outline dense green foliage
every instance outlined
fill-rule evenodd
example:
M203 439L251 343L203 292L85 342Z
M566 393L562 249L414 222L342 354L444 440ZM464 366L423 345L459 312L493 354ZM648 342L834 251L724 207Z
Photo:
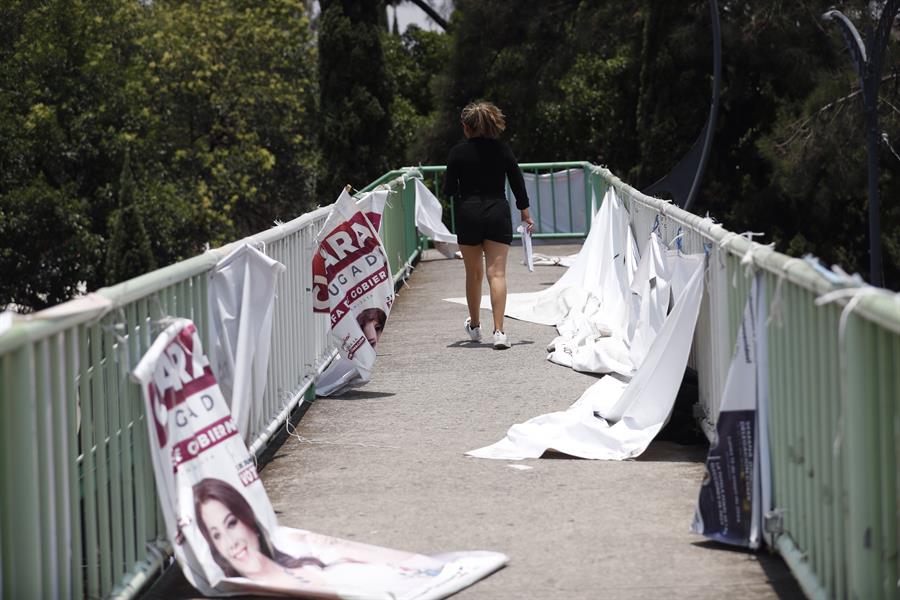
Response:
M167 265L215 244L257 231L332 200L343 185L363 186L389 168L413 164L442 164L451 145L460 139L459 110L478 97L494 101L508 114L507 138L521 161L587 160L607 166L640 189L664 175L694 143L710 106L711 40L707 1L605 0L456 0L448 33L411 28L398 36L383 8L400 0L322 0L316 22L310 23L309 0L5 0L0 25L0 301L37 309L152 267ZM811 252L850 271L868 272L866 150L859 82L838 29L820 18L834 0L720 2L724 78L713 150L694 210L714 216L730 229L761 231L782 250L795 255ZM900 288L900 158L883 143L880 160L885 282ZM880 99L880 128L900 151L900 52L896 27L886 55ZM866 0L837 2L864 34L873 17Z
M391 95L385 67L382 46L384 7L380 2L361 2L357 0L320 0L322 11L319 34L320 133L319 140L324 168L320 174L320 195L331 200L346 183L360 188L388 170L393 158L386 155L391 121Z
M303 0L207 0L203 2L111 0L55 0L45 2L5 1L0 28L0 292L0 306L12 301L34 309L69 298L81 282L90 289L115 282L135 271L121 272L106 258L111 242L137 245L140 237L130 224L122 236L109 229L118 223L143 223L152 255L139 263L164 265L199 252L205 243L218 243L268 227L274 219L291 219L316 202L313 191L317 154L314 136L315 46ZM129 177L134 179L129 203L120 207L119 184L126 153L130 153Z
M495 101L508 115L508 138L521 161L586 160L604 164L640 189L666 174L697 139L709 111L712 63L709 6L707 2L548 0L457 0L453 21L451 54L438 86L439 109L428 132L428 161L443 163L449 146L459 139L458 114L464 103L481 97ZM820 19L834 0L761 0L757 2L719 2L723 45L723 86L712 154L693 211L712 215L730 229L761 231L783 251L798 255L809 252L852 271L868 274L868 243L865 134L859 82L838 28ZM883 240L885 284L900 289L900 161L884 144L880 155ZM895 36L888 47L880 103L880 129L900 148L900 54ZM837 2L863 33L872 22L868 1Z

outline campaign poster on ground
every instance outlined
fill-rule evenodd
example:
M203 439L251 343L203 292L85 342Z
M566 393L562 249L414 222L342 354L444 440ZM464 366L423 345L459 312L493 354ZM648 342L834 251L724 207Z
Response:
M331 599L396 599L419 600L445 598L504 565L508 558L497 552L463 552L430 556L390 549L279 526L249 451L241 437L202 348L199 334L193 322L179 318L160 334L132 373L141 387L146 411L154 473L167 535L174 548L176 558L189 582L205 595L227 595L257 593Z
M329 314L332 334L338 346L339 357L320 377L316 384L317 393L321 395L338 394L351 387L368 382L376 359L376 347L394 300L394 288L388 260L376 229L345 189L332 207L330 214L318 237L318 248L313 260L313 285L314 311Z

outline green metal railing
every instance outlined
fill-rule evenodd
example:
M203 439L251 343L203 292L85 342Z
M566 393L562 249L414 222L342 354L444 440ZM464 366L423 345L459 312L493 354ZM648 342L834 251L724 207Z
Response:
M806 262L784 256L666 202L643 195L604 169L582 162L526 164L522 168L543 178L553 171L582 169L584 191L567 192L569 204L584 206L586 230L595 207L610 185L616 189L629 211L632 227L641 247L654 228L664 242L691 253L708 252L707 284L690 360L699 375L701 421L709 435L714 430L722 390L753 270L764 272L771 319L768 331L773 498L776 510L766 518L769 542L781 553L808 594L814 597L894 598L898 596L898 464L900 460L900 304L884 292L817 306L816 299L836 288L829 278ZM209 272L234 244L98 292L101 304L68 303L0 334L0 588L4 597L95 597L133 594L166 563L170 554L158 509L138 388L126 375L151 342L165 316L189 316L208 335L206 283ZM243 241L256 244L288 267L278 284L264 422L253 423L253 451L258 454L301 399L310 394L313 376L333 355L326 319L312 315L309 294L315 235L328 213L325 207ZM391 191L381 232L396 281L407 275L423 245L416 232L414 186L405 184L411 177L423 177L439 197L444 166L392 170L364 189L387 185ZM556 231L574 219L550 212L545 238L584 233Z
M92 296L37 313L0 335L0 582L2 598L88 598L132 596L166 565L171 554L158 507L140 391L128 375L170 317L188 317L196 322L208 348L210 337L207 280L216 263L241 243L251 243L288 267L277 283L270 357L261 421L250 423L251 451L258 455L300 402L311 398L314 377L335 354L326 316L311 312L311 266L316 234L328 216L328 208L321 208L270 230L98 292ZM400 171L386 183L395 192L382 220L386 244L396 282L406 275L419 250L414 223L414 203Z
M362 189L357 195L380 188L387 187L391 192L385 208L381 230L381 237L388 256L391 270L394 276L395 283L409 275L412 263L424 247L424 240L419 239L415 222L415 187L408 183L410 179L422 177L417 169L408 168L390 171Z
M826 273L803 261L780 254L663 201L647 197L603 169L595 169L605 185L613 185L627 204L637 240L643 240L654 226L667 244L678 238L685 252L709 252L708 282L691 358L700 378L702 408L708 432L715 426L722 389L753 271L764 272L768 300L769 414L774 511L765 518L769 541L785 559L808 596L816 598L900 598L898 543L899 539L900 485L897 474L900 461L900 297L881 290L852 290L840 302L818 305L815 300L836 289Z
M534 234L535 238L576 238L586 236L590 228L592 218L600 199L592 196L592 165L584 161L569 161L565 162L523 163L519 166L526 177L532 216L536 224ZM446 168L443 164L415 167L423 175L423 179L435 195L447 204L447 225L450 232L455 232L454 201L443 194L443 180ZM506 188L507 200L515 210L515 201L507 183ZM553 182L560 182L565 193L565 199L557 192ZM535 184L535 180L550 184L546 185ZM518 214L513 210L512 215Z

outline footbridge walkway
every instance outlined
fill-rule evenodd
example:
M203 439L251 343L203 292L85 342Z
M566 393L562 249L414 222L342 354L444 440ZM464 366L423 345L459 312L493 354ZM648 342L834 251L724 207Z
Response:
M278 284L266 395L250 426L251 451L267 464L260 474L282 524L420 553L489 548L510 555L510 566L459 594L460 598L515 598L798 597L897 598L900 418L900 308L889 294L865 289L805 261L791 259L660 200L644 196L606 170L586 163L525 165L534 193L536 219L547 243L584 235L604 191L613 186L626 206L638 239L654 229L665 243L708 256L707 283L689 364L697 374L695 416L708 438L713 436L726 373L753 270L765 274L768 306L775 314L768 335L773 512L766 521L767 540L775 553L734 551L687 532L705 466L706 445L657 439L639 459L620 462L575 460L559 455L516 463L468 458L462 453L499 440L510 425L569 405L596 379L547 362L545 349L554 329L515 320L507 324L513 347L506 352L466 341L461 326L467 310L442 299L462 295L463 266L427 250L417 231L413 179L424 179L440 195L440 167L395 170L372 184L392 190L382 233L400 293L380 342L373 381L343 397L314 399L314 378L335 355L326 320L312 314L310 259L327 207L246 239L288 267ZM157 504L140 393L127 375L168 316L191 317L201 332L208 330L207 274L236 246L230 245L16 322L0 334L0 587L3 597L196 597L171 567L171 549ZM510 292L546 289L562 272L562 267L542 267L530 274L515 260L510 260ZM545 245L538 250L551 255L572 254L579 246ZM843 289L834 302L816 304L818 297Z

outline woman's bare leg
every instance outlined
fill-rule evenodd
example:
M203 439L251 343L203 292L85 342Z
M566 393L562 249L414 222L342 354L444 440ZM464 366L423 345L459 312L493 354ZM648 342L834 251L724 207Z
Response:
M488 240L483 241L488 283L490 290L490 294L493 317L494 331L503 331L503 325L507 293L506 270L509 245Z
M480 310L482 290L482 283L484 276L484 251L481 245L467 245L459 244L460 251L463 257L466 276L466 297L470 320L470 326L474 328L480 326Z

